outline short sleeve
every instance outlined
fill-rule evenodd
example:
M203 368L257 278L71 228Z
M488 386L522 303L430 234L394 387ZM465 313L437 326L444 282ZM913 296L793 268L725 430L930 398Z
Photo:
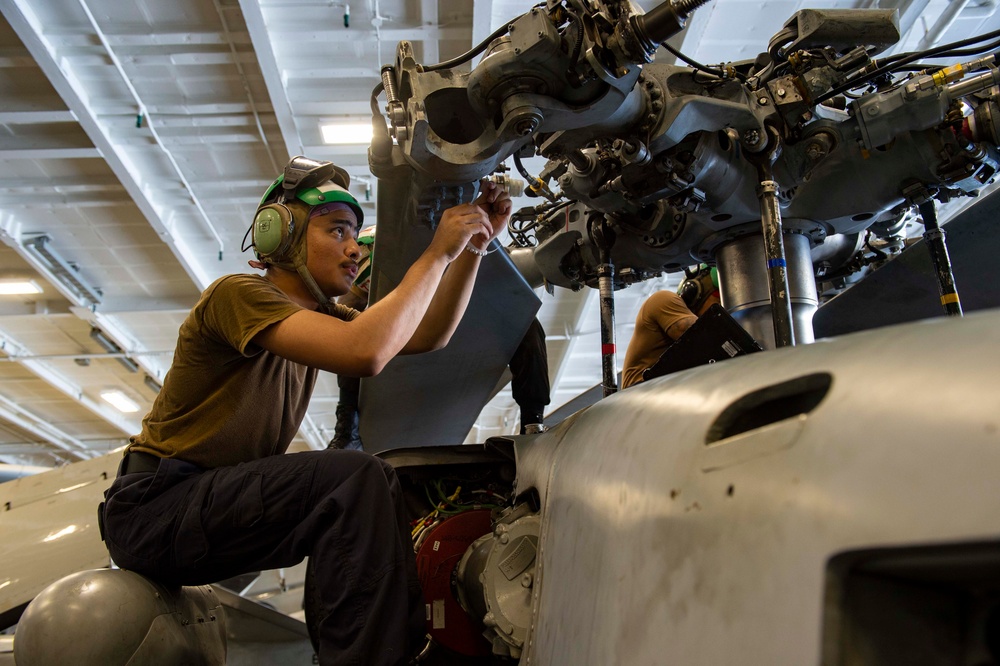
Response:
M689 309L680 296L673 292L664 290L657 292L651 296L643 306L644 313L658 330L668 335L670 328L679 322L689 318L693 321L697 318Z
M220 279L208 290L199 306L203 308L201 320L204 328L203 332L227 344L247 357L260 350L247 349L251 340L261 331L271 325L283 320L302 309L275 286L260 276L252 275L233 275Z
M333 303L332 306L331 315L344 321L352 321L362 313L359 310L340 303Z

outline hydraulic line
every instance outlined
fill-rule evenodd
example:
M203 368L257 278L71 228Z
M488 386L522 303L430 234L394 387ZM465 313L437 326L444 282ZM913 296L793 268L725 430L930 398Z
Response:
M618 391L615 333L614 285L615 270L611 258L611 250L616 238L607 221L602 217L594 223L591 231L592 239L598 248L600 261L597 270L600 299L600 324L602 351L602 378L603 398Z
M762 229L776 348L795 345L795 338L792 323L792 312L782 231L782 222L777 200L778 185L771 177L771 169L768 163L758 164L758 171L761 180L757 193L760 202Z
M941 303L948 316L963 316L963 312L956 286L946 242L946 234L940 227L937 220L935 200L930 199L918 205L918 209L923 219L925 232L923 236L928 248L938 282Z

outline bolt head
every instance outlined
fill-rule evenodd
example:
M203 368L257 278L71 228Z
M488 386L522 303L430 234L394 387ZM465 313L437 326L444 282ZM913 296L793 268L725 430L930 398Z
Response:
M529 135L537 128L538 124L537 120L533 118L519 120L515 126L515 130L518 135L523 136Z

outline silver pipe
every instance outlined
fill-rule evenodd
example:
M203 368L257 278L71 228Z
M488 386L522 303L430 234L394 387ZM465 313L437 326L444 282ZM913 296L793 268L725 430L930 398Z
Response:
M763 240L758 234L739 238L720 247L716 255L722 303L723 307L766 349L776 349L772 318L769 288ZM805 235L788 233L783 236L794 334L797 344L812 343L815 339L811 319L818 306L818 299L810 254L810 241Z
M777 199L778 184L773 180L765 179L759 184L758 193L761 209L763 238L773 325L775 345L781 347L795 345L795 339L790 300L781 217Z

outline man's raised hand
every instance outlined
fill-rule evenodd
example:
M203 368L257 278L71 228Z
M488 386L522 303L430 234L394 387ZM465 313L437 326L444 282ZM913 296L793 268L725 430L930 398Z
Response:
M470 242L476 247L485 247L495 235L490 217L481 205L474 204L463 204L447 209L443 214L431 243L431 247L442 253L446 258L450 262L457 258Z

